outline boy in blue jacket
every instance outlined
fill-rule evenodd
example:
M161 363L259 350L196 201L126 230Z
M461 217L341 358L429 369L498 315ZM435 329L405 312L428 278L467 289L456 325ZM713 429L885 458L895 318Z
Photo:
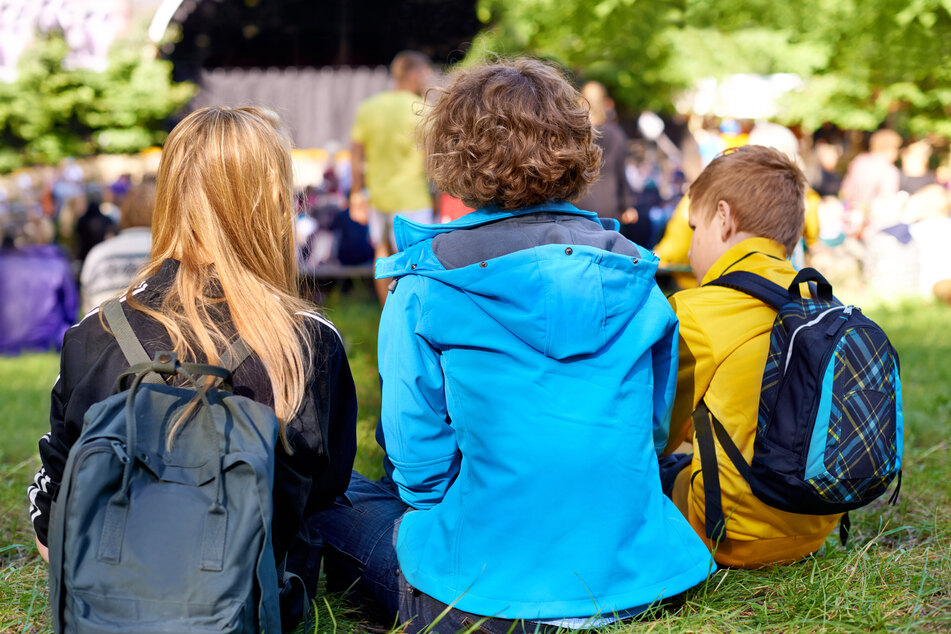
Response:
M417 632L440 617L434 631L452 633L482 620L482 631L527 631L596 625L635 615L657 600L673 597L706 578L713 565L708 551L660 488L656 455L665 446L676 377L677 320L654 281L657 259L617 233L617 224L571 205L597 176L600 156L586 109L558 71L535 60L517 60L460 71L427 115L424 126L428 173L437 186L477 210L451 223L429 226L398 219L393 223L400 253L377 263L376 276L396 278L380 321L379 354L382 394L381 428L389 478L373 483L355 473L346 497L316 525L328 546L327 575L332 588L354 587L358 596Z

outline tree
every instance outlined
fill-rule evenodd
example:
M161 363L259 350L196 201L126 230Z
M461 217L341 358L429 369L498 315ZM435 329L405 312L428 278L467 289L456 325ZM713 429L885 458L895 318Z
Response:
M631 108L671 108L671 95L701 78L743 72L766 74L782 72L796 73L806 81L804 91L789 96L783 120L813 129L828 121L845 128L873 130L886 121L906 133L920 135L932 133L951 138L951 0L801 0L791 3L768 0L590 0L479 0L479 17L490 25L475 44L473 56L489 48L504 53L529 53L551 57L606 84L619 102Z
M529 53L556 61L587 79L595 79L605 84L619 101L631 107L662 108L670 103L672 89L676 87L664 74L671 48L667 36L668 30L682 20L681 3L671 0L519 0L481 0L476 11L479 19L491 25L477 38L467 58L469 62L491 53L508 54Z
M21 59L17 80L0 84L0 171L9 171L26 164L55 163L66 157L102 152L106 153L131 152L162 142L166 134L162 124L169 116L184 106L195 92L193 84L171 82L171 64L156 58L154 49L131 39L117 42L110 52L108 67L102 72L67 67L68 46L60 33L39 35Z

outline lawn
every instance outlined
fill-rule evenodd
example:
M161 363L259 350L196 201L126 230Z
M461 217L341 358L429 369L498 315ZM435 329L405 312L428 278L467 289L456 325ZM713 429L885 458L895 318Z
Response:
M910 303L895 308L872 308L866 311L886 329L901 357L906 430L904 477L899 505L889 507L883 499L853 514L853 538L845 549L831 536L820 555L794 565L757 571L721 570L689 593L683 607L654 621L602 629L606 632L677 631L946 631L951 629L951 465L948 440L951 421L951 309L936 304ZM0 359L0 493L0 632L40 632L49 630L45 565L36 557L24 491L37 468L36 441L48 428L48 393L58 371L58 355L47 353ZM377 309L367 294L330 299L325 311L344 335L360 401L358 470L370 476L379 475L381 453L372 437L379 413L376 343ZM319 599L315 632L363 631L361 616L334 597Z

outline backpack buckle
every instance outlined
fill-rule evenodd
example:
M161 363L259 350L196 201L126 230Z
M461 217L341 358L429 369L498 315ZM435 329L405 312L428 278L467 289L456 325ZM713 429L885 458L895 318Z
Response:
M164 374L176 374L178 364L177 355L172 351L157 351L152 362L152 371Z

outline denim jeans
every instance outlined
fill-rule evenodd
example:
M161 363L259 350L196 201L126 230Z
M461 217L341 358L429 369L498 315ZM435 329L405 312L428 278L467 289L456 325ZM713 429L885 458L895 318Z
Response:
M332 508L313 515L309 520L312 528L319 532L325 544L324 561L328 592L345 592L361 603L383 624L392 625L397 618L408 625L403 631L412 634L435 622L431 632L450 634L478 625L477 632L522 634L552 632L556 629L541 624L483 617L452 608L411 586L401 574L395 550L396 537L400 519L410 507L400 499L396 486L388 477L374 482L353 471L348 491L337 500Z
M676 453L659 459L659 468L662 491L668 498L671 498L676 478L683 469L689 466L693 458L693 454L681 453Z

